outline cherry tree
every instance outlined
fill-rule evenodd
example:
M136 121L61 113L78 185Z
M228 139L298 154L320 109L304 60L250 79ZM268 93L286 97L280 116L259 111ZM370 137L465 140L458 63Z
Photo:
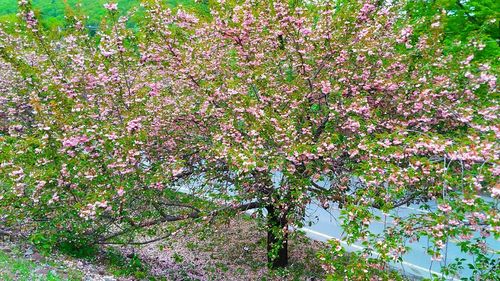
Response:
M211 15L200 16L182 9L171 11L158 1L144 2L146 18L136 33L124 27L128 17L118 17L115 4L108 4L109 15L95 38L85 32L83 20L75 15L68 30L49 35L40 27L28 4L20 3L25 23L17 34L2 34L2 56L23 75L32 77L23 91L35 113L33 128L1 148L9 151L3 166L10 184L7 202L34 209L33 215L57 214L56 227L72 232L77 227L83 236L96 232L95 241L106 242L133 231L167 222L225 214L225 210L255 210L267 223L269 264L274 267L286 266L288 237L303 224L307 204L318 202L325 208L341 208L340 219L347 243L363 241L366 256L375 253L382 262L399 261L408 249L405 241L428 237L432 243L428 253L439 261L449 238L462 239L462 250L481 258L477 259L477 274L491 274L498 265L487 253L486 237L499 234L498 195L498 100L495 95L497 71L493 62L475 59L483 47L480 38L452 47L443 45L444 16L413 20L404 10L404 3L377 1L300 1L210 1ZM173 187L189 178L196 182L199 198L184 205ZM399 217L392 209L418 202L428 212ZM395 221L380 234L371 233L369 224L389 218ZM342 250L335 241L331 251L321 257L329 259ZM338 274L330 259L324 263L329 274ZM437 209L429 208L428 201L437 201ZM375 208L384 211L386 217L378 217ZM448 274L455 274L458 268L449 267ZM222 209L209 207L214 200Z
M446 231L471 233L481 228L484 232L497 232L498 214L492 204L474 196L483 191L498 196L495 187L497 156L495 152L498 127L496 121L496 103L486 97L495 89L495 76L487 64L473 64L474 49L469 47L448 55L441 47L441 24L437 18L411 25L401 11L401 6L366 3L329 3L291 6L286 3L259 3L249 1L239 5L223 4L212 12L212 22L199 24L197 18L181 13L183 24L174 25L175 33L170 32L171 22L162 23L163 15L156 20L159 30L168 30L160 39L168 38L167 44L157 44L149 53L150 57L163 59L191 99L200 123L209 130L209 145L205 153L204 169L210 169L214 180L232 183L230 192L224 184L221 193L235 193L240 200L256 200L264 205L268 212L270 244L279 244L277 252L271 251L271 258L277 257L276 265L286 265L286 238L289 224L300 225L305 205L317 198L326 206L333 202L344 210L344 225L350 241L358 239L385 239L373 245L376 250L394 258L399 257L404 249L392 249L385 237L371 237L367 227L374 218L372 208L386 210L411 203L438 200L441 205L434 218L416 215L396 225L409 237L429 233L436 243L435 258L440 259L439 249L446 237L439 221L447 217L454 204L471 206L470 210L457 210L459 219ZM431 27L431 33L417 37L413 31L426 25ZM482 218L473 225L463 220L475 213ZM162 14L157 6L153 15ZM326 179L327 187L317 184Z
M305 205L317 199L327 208L333 204L342 209L342 219L347 241L366 240L370 251L377 251L384 260L397 260L408 250L402 245L405 238L430 237L434 246L428 251L437 260L442 259L441 250L450 236L465 239L481 232L481 238L471 245L485 247L484 238L498 233L497 199L489 201L477 196L485 193L497 198L498 160L497 147L498 129L497 102L490 98L496 87L496 73L487 62L474 63L474 54L481 52L481 42L472 42L451 52L443 46L442 22L436 17L413 23L406 16L401 5L350 1L334 3L327 1L313 5L246 1L237 5L224 3L212 10L212 20L207 23L181 11L176 14L181 23L166 20L160 5L151 8L154 34L161 34L146 56L155 62L159 59L183 88L180 92L187 94L193 103L189 108L207 131L203 168L211 187L218 181L221 194L236 194L235 199L258 202L267 210L269 255L274 267L287 264L287 237L290 226L301 226ZM389 211L402 205L437 200L439 208L429 213L414 215L402 219L392 214L396 223L380 235L370 234L368 227L376 218L373 208ZM430 28L430 32L418 35L415 30Z

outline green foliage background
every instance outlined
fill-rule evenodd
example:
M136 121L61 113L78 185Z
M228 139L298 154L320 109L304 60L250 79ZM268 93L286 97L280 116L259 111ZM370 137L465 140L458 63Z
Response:
M489 38L488 45L482 55L489 57L498 55L500 35L500 1L492 0L415 0L408 2L407 10L417 22L423 18L430 19L438 15L437 11L442 10L447 19L446 31L449 44L455 41L464 41L473 36L480 34ZM140 9L140 0L117 0L113 1L107 0L32 0L33 5L43 19L43 23L48 29L64 25L64 17L67 6L88 16L87 26L98 26L106 11L102 4L109 2L117 2L119 9L122 14L135 8ZM0 0L0 22L15 22L17 10L17 0ZM181 5L188 9L195 9L202 12L208 12L208 0L199 1L189 0L163 0L168 6L175 7ZM140 12L134 16L129 24L133 25L142 17Z
M445 18L445 45L449 47L448 52L457 52L461 47L460 45L473 39L477 39L485 43L484 48L480 50L476 47L475 60L484 60L497 57L500 53L500 1L496 0L416 0L414 1L408 1L406 9L413 19L415 23L424 20L432 20L438 17ZM498 66L498 60L492 60L492 67ZM417 33L424 34L428 33L428 30L418 30Z
M103 6L104 3L113 2L119 3L118 4L119 9L122 14L134 8L139 8L141 0L119 0L115 1L105 0L33 0L32 3L34 8L39 13L43 20L44 25L50 28L64 25L64 18L66 7L79 11L88 16L87 25L94 26L98 26L106 11ZM17 11L17 0L0 0L0 22L13 22L15 19ZM202 8L203 4L197 4L192 0L165 0L165 3L170 6L175 7L181 5L188 8ZM135 18L135 20L140 20L140 12Z

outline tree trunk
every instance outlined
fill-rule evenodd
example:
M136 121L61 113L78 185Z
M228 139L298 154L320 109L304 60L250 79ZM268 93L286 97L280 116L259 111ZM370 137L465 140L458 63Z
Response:
M278 209L271 205L267 205L266 209L268 213L267 216L267 240L268 262L271 268L278 268L288 266L288 225L286 217L286 213L283 213ZM271 252L274 252L278 254L275 257L271 256Z

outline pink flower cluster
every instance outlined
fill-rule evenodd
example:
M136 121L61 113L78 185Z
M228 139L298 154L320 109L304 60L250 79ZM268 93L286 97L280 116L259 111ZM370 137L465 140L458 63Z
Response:
M62 143L64 147L75 147L81 144L83 144L89 141L88 137L84 135L80 135L82 136L75 136L67 138L62 140Z
M118 9L118 4L116 3L107 3L103 4L104 8L109 11L117 11Z

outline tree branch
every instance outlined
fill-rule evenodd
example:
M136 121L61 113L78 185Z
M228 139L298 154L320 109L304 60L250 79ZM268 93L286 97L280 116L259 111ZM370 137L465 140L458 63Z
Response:
M135 225L133 228L125 229L121 231L114 233L95 242L95 244L110 244L105 242L109 240L135 230L152 226L160 224L166 222L172 222L184 220L189 219L193 219L202 217L205 214L199 211L198 211L194 211L188 214L174 216L170 215L165 215L158 219L146 221ZM261 207L262 204L259 202L250 202L234 207L230 206L215 210L207 214L206 216L211 217L218 215L226 211L244 211Z

